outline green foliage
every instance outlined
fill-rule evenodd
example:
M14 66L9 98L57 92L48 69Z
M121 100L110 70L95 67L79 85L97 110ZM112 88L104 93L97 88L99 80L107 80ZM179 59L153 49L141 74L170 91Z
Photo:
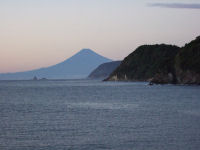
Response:
M124 78L125 74L126 75L128 79L135 80L145 80L151 78L157 73L161 72L168 73L170 72L173 73L175 72L174 65L174 59L177 54L179 47L170 45L160 44L162 45L144 45L137 48L137 49L124 59L120 66L111 74L111 76L116 75L120 78Z
M200 36L194 40L184 46L184 47L180 48L176 46L162 44L160 45L144 45L139 47L122 61L121 65L110 75L110 79L124 80L128 79L129 80L145 81L150 78L152 82L157 83L170 83L193 84L200 84Z
M197 37L197 38L188 44L187 44L182 48L181 49L177 56L176 57L176 66L183 70L184 71L190 70L191 71L198 73L200 73L200 37Z

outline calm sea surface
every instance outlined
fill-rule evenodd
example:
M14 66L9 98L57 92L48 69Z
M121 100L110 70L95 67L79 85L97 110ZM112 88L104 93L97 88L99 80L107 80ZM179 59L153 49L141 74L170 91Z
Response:
M200 150L200 86L188 86L160 85L148 86L147 83L102 82L98 81L75 80L67 80L63 81L0 81L0 150L107 150L118 150Z

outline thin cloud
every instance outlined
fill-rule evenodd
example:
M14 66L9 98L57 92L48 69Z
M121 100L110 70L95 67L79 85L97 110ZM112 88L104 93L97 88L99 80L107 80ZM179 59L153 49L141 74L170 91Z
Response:
M151 7L157 7L168 8L172 8L187 9L200 9L200 4L198 3L152 3L147 5Z

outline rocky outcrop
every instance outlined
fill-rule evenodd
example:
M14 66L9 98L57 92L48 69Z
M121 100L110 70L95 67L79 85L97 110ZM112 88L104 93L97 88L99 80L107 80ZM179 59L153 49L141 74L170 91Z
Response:
M167 73L157 73L154 77L149 80L148 80L151 84L155 83L156 84L165 84L172 83L176 83L176 77L171 73L165 74Z
M180 84L199 84L200 86L200 74L190 70L185 70L187 71L181 70L177 70L176 74L177 78L177 83Z

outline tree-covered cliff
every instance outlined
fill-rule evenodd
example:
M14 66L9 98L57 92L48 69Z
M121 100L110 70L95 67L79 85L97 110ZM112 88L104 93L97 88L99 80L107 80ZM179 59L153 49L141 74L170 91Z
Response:
M176 46L162 44L160 45L145 45L138 48L123 60L121 64L106 80L111 80L109 81L118 80L143 81L149 81L152 83L159 83L163 84L167 83L182 84L200 84L200 36L194 40L184 46L184 47L180 48Z
M176 57L175 64L177 80L177 83L184 84L200 84L200 36L194 40L182 47Z
M174 64L174 59L179 49L179 47L170 45L160 44L162 45L144 45L139 47L133 52L124 59L119 67L111 74L107 80L130 80L132 81L137 80L142 81L146 81L152 78L153 78L156 73L163 72L166 74L170 73L172 77L175 72L173 64ZM171 82L174 82L175 78L171 77L169 78L173 78Z

